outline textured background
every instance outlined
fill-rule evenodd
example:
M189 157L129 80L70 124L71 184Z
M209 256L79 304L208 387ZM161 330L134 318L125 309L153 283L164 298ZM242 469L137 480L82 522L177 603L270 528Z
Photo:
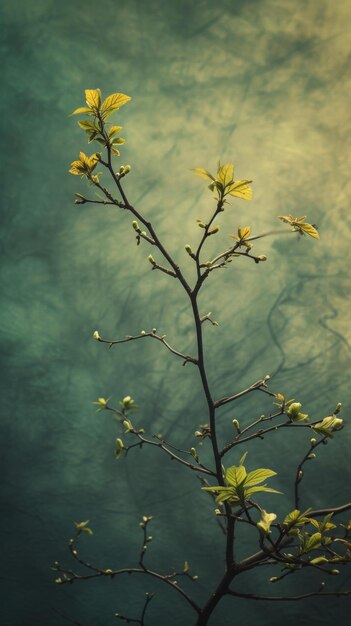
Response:
M129 217L109 208L72 206L73 191L86 191L85 183L67 173L68 165L86 145L85 136L68 114L83 103L83 89L100 87L105 95L119 90L134 97L118 114L127 142L120 162L133 164L126 185L131 201L150 218L191 279L191 263L182 246L198 241L197 217L206 218L213 205L205 184L188 170L201 165L213 171L218 158L235 161L238 177L254 179L254 203L237 201L221 217L222 230L215 241L220 250L228 244L227 233L250 222L255 232L277 226L277 213L305 214L321 228L321 242L291 237L264 240L255 247L269 259L259 266L239 262L209 281L200 302L203 314L210 310L221 326L205 328L210 380L216 396L239 390L266 373L274 374L273 388L299 399L314 419L328 414L339 400L345 403L345 418L349 412L350 333L348 296L350 283L349 150L350 38L351 2L328 0L199 0L91 1L5 0L1 3L2 39L2 143L3 227L1 237L1 311L3 447L1 458L4 501L1 518L4 553L2 559L3 625L63 625L74 619L84 626L113 625L115 611L137 613L145 590L160 592L150 607L150 625L189 626L193 622L184 604L149 580L101 581L62 587L53 585L52 560L63 560L73 521L90 518L95 536L85 542L86 555L107 567L131 564L139 545L138 520L143 513L155 515L150 562L154 567L179 566L187 558L200 578L193 593L204 599L221 572L222 537L196 478L155 451L137 451L119 464L114 459L115 424L90 404L99 395L117 399L130 393L141 407L138 422L183 447L206 415L195 368L184 367L155 341L136 342L108 351L90 339L95 328L112 339L155 326L183 351L192 351L193 329L186 298L169 278L149 270L147 245L136 248ZM338 623L350 608L349 600L311 601L303 603L223 603L210 624L229 626L244 618L248 624L277 626L282 620L288 626ZM351 479L349 463L350 434L347 428L321 454L306 478L303 506L339 505L350 496L344 492ZM281 468L274 484L287 495L264 497L268 510L290 510L291 473L300 457L299 438L290 431L249 447L248 464ZM228 438L233 415L243 421L269 410L270 404L257 396L221 414L220 437ZM247 583L247 590L271 591L266 573L258 572ZM282 589L307 590L307 578L291 580ZM241 539L242 552L251 550L248 536Z

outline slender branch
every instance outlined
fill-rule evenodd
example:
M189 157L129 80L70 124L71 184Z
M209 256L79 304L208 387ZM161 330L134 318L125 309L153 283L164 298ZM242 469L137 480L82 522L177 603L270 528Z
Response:
M268 374L264 378L257 381L247 388L242 391L231 396L227 396L215 401L214 405L217 408L235 400L249 393L262 387L266 387L266 384L270 377ZM271 395L275 396L273 393Z
M333 591L327 592L321 591L309 592L304 594L293 596L263 596L252 593L247 593L230 590L227 591L227 595L244 598L252 600L269 601L296 601L315 596L329 597L332 596L347 596L351 594L351 590L341 591Z
M110 348L114 345L120 344L139 339L150 337L159 341L171 352L184 360L184 364L188 362L192 363L197 364L197 359L189 355L186 355L178 351L171 346L165 339L166 335L160 336L156 334L156 331L148 332L143 331L138 335L132 336L131 334L124 339L118 340L108 340L101 337L98 338L97 341L108 344Z

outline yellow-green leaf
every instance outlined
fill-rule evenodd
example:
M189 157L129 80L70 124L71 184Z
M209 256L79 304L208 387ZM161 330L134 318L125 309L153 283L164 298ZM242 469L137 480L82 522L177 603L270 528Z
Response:
M243 199L250 200L252 199L252 189L248 185L253 182L249 180L239 180L241 181L236 181L229 187L228 191L229 195Z
M198 168L192 168L191 172L192 171L197 175L204 179L209 179L213 181L215 180L213 176L205 169L201 167L196 167Z
M319 240L320 236L316 228L312 225L308 223L302 223L298 225L299 229L300 230L301 230L306 234L314 238Z
M249 226L248 226L241 228L240 226L238 229L238 233L239 239L244 240L250 237L251 231L251 227Z
M233 466L229 468L228 468L225 473L225 477L228 484L233 487L237 487L238 486L244 482L247 474L245 468L242 466Z
M100 106L101 102L101 94L100 89L92 89L88 90L85 90L85 93L86 101L89 107L97 110Z
M249 486L253 486L259 484L264 481L268 478L276 475L276 472L272 470L268 469L261 468L256 470L249 472L246 478L245 483L245 487Z
M103 103L101 109L102 116L105 118L112 113L131 100L130 96L120 93L114 93L107 97Z
M224 164L219 166L216 179L218 181L225 187L230 183L233 181L234 171L234 165L231 163L227 163L229 164Z
M70 115L82 114L87 113L91 113L91 109L88 107L80 107L73 111L74 112Z
M111 138L118 134L122 128L122 126L111 126L108 133L109 138Z
M257 524L260 530L267 534L271 532L270 527L272 523L277 517L278 516L274 513L268 513L264 510L262 508L261 513L261 519Z

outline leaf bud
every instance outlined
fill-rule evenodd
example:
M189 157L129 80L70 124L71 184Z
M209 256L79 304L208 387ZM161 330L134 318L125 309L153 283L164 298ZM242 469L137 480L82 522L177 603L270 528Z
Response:
M95 330L93 334L93 338L98 341L102 340L101 339L100 335L99 334L98 330Z
M105 571L104 569L104 574L106 575L110 575L114 572L110 569L106 569Z
M219 226L216 226L212 228L212 229L208 231L208 235L212 235L217 233L219 230Z
M278 581L280 579L276 576L271 576L273 577L269 577L271 578L269 579L271 583L274 583Z
M337 569L332 569L331 571L330 569L330 574L333 575L339 575L340 571Z
M139 231L140 229L137 221L135 220L132 221L132 225L134 229L134 230Z
M315 458L316 458L316 454L314 453L310 453L307 458L311 460Z
M341 411L342 405L339 401L336 406L334 412L335 415L339 413Z
M196 449L192 447L190 450L190 451L191 456L196 460L194 461L199 462L199 458L196 452Z
M185 244L185 249L187 253L191 256L193 255L193 253L190 245L188 243L186 246Z
M311 438L310 441L311 445L314 446L316 445L317 441L315 438Z
M257 257L259 261L261 261L262 262L267 260L267 256L265 255L261 255Z
M131 166L130 165L126 165L124 168L124 174L128 174L131 170Z
M148 255L148 257L147 257L150 263L154 266L156 265L156 263L152 255L150 255L152 254Z
M237 419L233 419L232 421L233 425L236 429L238 432L238 433L242 432L240 430L240 425L238 420Z
M142 336L146 335L146 331L145 330L141 330L140 333L140 335L144 335Z

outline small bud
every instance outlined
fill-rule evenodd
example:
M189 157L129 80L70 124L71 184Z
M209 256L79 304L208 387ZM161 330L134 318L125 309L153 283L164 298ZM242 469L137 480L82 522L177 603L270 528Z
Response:
M63 582L62 578L58 577L60 578L56 578L55 581L56 584L62 584Z
M267 260L267 256L263 255L261 255L257 257L259 261L263 262Z
M341 411L342 405L339 401L336 406L334 412L335 415L339 413Z
M212 235L217 233L219 230L219 226L216 226L212 228L212 229L208 231L208 235Z
M131 166L130 165L126 165L124 168L124 174L128 174L131 170Z
M145 330L141 330L140 334L144 336L145 334L146 336L146 331Z
M307 458L311 460L315 458L316 458L316 454L312 453L310 454L309 454Z
M139 231L140 229L137 221L135 220L133 220L132 223L132 225L135 231Z
M123 174L124 173L124 169L125 169L123 165L121 165L119 169L119 174Z
M200 220L198 220L198 225L199 227L204 229L206 228L206 224L204 223Z
M315 438L311 438L310 441L311 445L314 446L316 445L317 441Z
M276 576L271 576L273 577L269 577L271 578L269 579L271 583L274 583L278 581L280 579Z
M93 334L93 338L98 341L102 340L101 339L100 335L99 334L98 330L95 330Z
M242 432L240 430L240 425L238 420L237 419L233 419L232 421L233 425L236 429L238 432L238 433Z
M156 328L153 328L152 331L153 334L156 334L157 330Z
M199 458L196 452L196 449L192 447L190 450L190 451L191 456L196 460L194 461L199 462Z
M104 573L105 575L109 575L113 574L113 571L111 569L106 569L105 571L104 569Z
M330 574L333 575L339 575L340 571L337 569L332 569L331 571L330 569Z
M147 257L150 263L154 266L156 265L156 263L152 255L150 255L152 254L148 255L148 257Z
M193 253L190 245L188 243L186 246L185 244L185 249L187 253L191 256L193 255Z

